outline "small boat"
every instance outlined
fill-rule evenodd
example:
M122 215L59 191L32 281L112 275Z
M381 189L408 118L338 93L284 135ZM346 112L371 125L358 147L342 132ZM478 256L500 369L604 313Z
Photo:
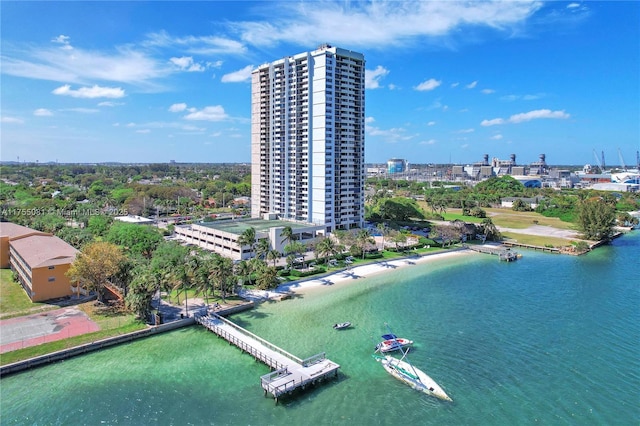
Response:
M375 346L375 351L383 353L390 352L403 349L404 348L413 345L414 341L404 338L399 338L393 334L386 334L382 336L384 340Z
M400 359L387 355L379 355L373 354L374 358L382 364L386 371L412 388L420 392L437 397L442 400L449 401L453 401L440 386L430 377L425 373L412 365L408 361L404 361L406 354Z
M352 325L351 324L350 322L345 322L341 323L337 323L333 325L333 328L337 330L340 330L348 328Z

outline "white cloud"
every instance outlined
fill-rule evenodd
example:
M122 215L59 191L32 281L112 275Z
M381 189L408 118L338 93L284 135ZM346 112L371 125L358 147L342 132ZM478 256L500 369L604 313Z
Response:
M184 57L174 57L170 58L170 62L176 66L179 70L190 72L201 72L205 70L205 67L198 63L194 62L193 57L182 56Z
M475 88L478 82L476 81L474 81L470 83L465 86L467 89L471 89Z
M251 78L251 74L253 70L253 65L249 65L239 70L229 73L222 76L221 82L225 83L242 82L249 81Z
M534 0L511 2L450 2L416 1L348 2L278 2L278 15L272 14L263 21L246 21L228 24L231 30L240 34L240 38L247 43L259 46L271 46L281 43L294 43L298 45L317 45L318 40L330 40L337 45L345 45L373 49L391 46L405 45L409 42L416 42L425 37L444 37L453 34L463 26L488 27L493 29L504 30L516 28L543 6L542 2Z
M452 83L450 87L453 88L457 87L460 83L458 82L454 82L456 83Z
M82 87L76 90L71 89L71 86L67 84L53 90L52 93L58 95L70 96L76 98L98 98L102 97L111 98L120 98L125 96L124 90L120 88L110 87L102 87L95 85L91 87Z
M185 103L177 103L170 106L169 109L170 112L180 112L186 110L187 106L187 104Z
M61 111L67 111L81 113L87 114L91 114L100 112L100 110L92 108L83 108L80 107L76 108L67 108L59 110Z
M503 135L501 134L497 134L493 136L489 139L495 140L499 140L503 139Z
M439 86L441 85L441 81L432 78L430 79L425 81L421 83L417 86L416 85L415 90L422 91L428 91L433 90Z
M2 116L0 119L0 122L4 123L15 124L23 124L24 122L25 121L19 118L13 117Z
M139 129L141 130L136 130L136 133L143 134L147 134L151 132L151 130L149 129Z
M375 122L375 118L370 116L371 117L366 117L365 119L365 123L367 124Z
M131 46L119 47L113 52L109 51L94 51L75 48L71 50L54 47L26 47L9 45L6 49L3 45L3 56L2 73L20 77L61 82L65 83L88 84L98 81L118 82L137 85L149 89L158 90L159 86L153 80L168 75L172 72L171 68L142 52L134 50Z
M481 93L486 94L491 94L495 92L495 90L491 89L483 89L482 88Z
M463 134L467 133L471 133L475 131L475 129L471 128L467 128L469 129L462 129L455 132L456 133Z
M227 114L225 112L223 107L219 105L215 106L208 106L198 111L197 110L190 113L183 117L188 120L193 120L216 121L222 121L228 118Z
M432 145L436 144L436 140L434 139L430 139L425 141L420 142L420 145Z
M382 66L378 65L374 70L365 70L365 89L373 89L380 88L380 80L384 77L389 74L389 70L388 70Z
M436 123L435 121L431 121L427 123L428 126L432 126L436 124Z
M486 120L486 119L481 122L480 124L483 126L488 126L499 125L504 123L504 119L500 118L494 118L496 119Z
M142 44L146 47L177 47L182 51L203 56L207 56L223 54L244 55L247 51L246 46L241 42L223 37L213 36L197 36L175 37L164 31L154 33L147 34L147 38Z
M72 50L73 48L70 44L69 39L70 41L70 36L60 35L51 40L51 41L55 43L63 45L60 47L64 50Z
M564 110L552 111L548 109L541 109L539 110L535 110L524 113L515 114L510 116L507 120L501 118L497 118L489 120L483 120L481 123L482 126L489 126L507 123L520 123L537 119L566 119L570 118L570 114L566 113Z
M571 3L565 7L569 8L567 9L579 8L580 6L580 4L578 3Z
M38 108L40 109L36 109L33 113L34 116L52 116L53 114L50 110L43 108Z
M571 116L564 111L552 111L548 109L542 109L513 115L509 118L509 122L514 123L519 123L536 119L567 119Z
M107 107L114 107L124 105L124 103L120 102L104 101L98 103L98 106Z
M391 143L397 143L403 141L409 140L414 137L410 135L406 135L406 130L402 128L381 129L376 127L366 125L365 130L369 136L380 137L384 142Z

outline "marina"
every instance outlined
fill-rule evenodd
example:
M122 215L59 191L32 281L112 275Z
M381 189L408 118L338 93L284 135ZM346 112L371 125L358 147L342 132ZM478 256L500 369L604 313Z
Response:
M326 358L325 353L319 353L311 357L304 359L295 356L248 331L228 320L214 313L210 313L206 315L199 315L195 317L196 322L202 325L220 337L272 368L274 371L261 377L261 385L265 394L271 394L276 402L283 395L289 395L298 390L304 390L307 386L314 385L330 377L337 377L339 365Z

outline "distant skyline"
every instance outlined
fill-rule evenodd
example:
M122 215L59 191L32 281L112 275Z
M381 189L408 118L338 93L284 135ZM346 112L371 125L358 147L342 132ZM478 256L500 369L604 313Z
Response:
M325 43L364 53L366 61L366 163L382 163L391 158L403 158L414 164L439 163L469 164L483 160L484 154L506 160L514 153L518 164L530 164L546 153L547 163L568 165L597 164L603 151L607 164L635 166L640 134L640 2L550 2L526 1L477 1L465 2L405 1L347 2L321 1L96 2L0 2L1 29L0 160L48 163L154 162L205 163L250 163L251 71L261 64L311 50Z

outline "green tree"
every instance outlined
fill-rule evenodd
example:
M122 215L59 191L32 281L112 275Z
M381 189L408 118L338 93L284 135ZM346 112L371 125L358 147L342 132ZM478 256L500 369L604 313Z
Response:
M316 247L316 252L318 256L324 259L325 265L328 261L329 257L334 256L339 253L339 249L332 237L328 236L324 236L319 242Z
M366 253L367 247L371 244L375 245L375 240L367 229L359 229L356 234L355 239L356 245L361 253L363 260Z
M249 227L242 233L238 239L238 244L241 246L249 246L250 250L251 258L255 250L256 238L256 231L254 227Z
M163 240L161 235L156 228L152 227L126 223L114 223L109 230L106 237L107 241L121 246L130 253L138 254L150 259L153 252Z
M269 261L273 262L273 267L276 267L276 262L280 259L282 255L278 250L272 249L267 252L265 259Z
M134 312L137 319L148 319L152 311L152 303L158 284L149 264L146 265L137 270L129 285L129 290L125 298L125 303L128 309Z
M615 215L616 215L615 208L611 203L604 202L603 198L593 197L588 199L578 202L577 222L585 238L589 240L594 240L598 241L603 240L607 241L611 239L614 233Z
M125 259L119 247L113 244L106 242L96 242L86 245L76 257L66 274L72 282L89 290L97 293L98 301L102 302L104 298L104 290L109 278L117 273L120 267L120 263Z

